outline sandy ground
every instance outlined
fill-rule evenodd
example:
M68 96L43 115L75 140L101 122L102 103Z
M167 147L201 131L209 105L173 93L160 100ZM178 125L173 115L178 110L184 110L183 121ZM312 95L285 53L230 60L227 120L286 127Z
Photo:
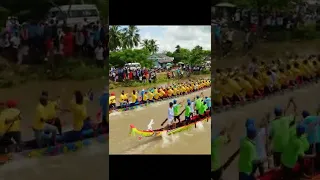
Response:
M203 127L199 126L195 129L186 132L182 132L166 138L143 138L139 141L137 137L132 137L128 136L129 125L133 124L139 129L145 130L151 119L154 119L155 124L153 126L154 129L159 128L161 123L167 118L168 103L173 100L165 100L148 106L128 111L112 113L109 117L110 119L110 134L109 138L110 148L110 154L210 154L210 126L211 121L203 123ZM192 98L201 93L197 92L189 95L177 98L178 102L185 100L184 106L185 106L187 98ZM202 91L205 96L210 96L211 88ZM185 108L181 108L182 111Z

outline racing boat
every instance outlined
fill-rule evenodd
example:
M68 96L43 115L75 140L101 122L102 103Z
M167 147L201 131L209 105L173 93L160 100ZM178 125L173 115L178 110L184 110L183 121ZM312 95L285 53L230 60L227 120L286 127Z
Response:
M127 105L127 106L124 107L119 105L117 106L116 107L116 108L111 110L110 108L109 113L109 114L113 112L114 111L118 111L123 112L121 111L126 111L138 108L138 107L142 107L147 106L154 103L167 100L170 99L177 98L182 96L184 95L180 95L178 96L174 96L165 98L162 100L152 101L154 102L143 103L140 97L140 101L136 103L132 103ZM209 87L205 87L200 89L199 90L188 93L189 94L201 91L212 87L210 85Z
M141 130L137 129L134 125L130 125L130 135L132 136L139 135L145 137L160 137L163 133L167 133L169 135L177 133L183 131L191 129L191 128L196 126L196 123L201 122L203 122L211 120L211 118L210 111L206 111L205 116L206 114L205 118L200 119L198 115L191 117L191 121L192 123L186 125L184 120L179 123L176 124L176 128L170 130L166 130L163 128L158 129L154 130Z
M2 164L6 163L11 160L14 160L11 155L17 155L20 157L34 157L49 156L53 156L61 154L68 152L75 151L85 146L89 146L95 138L98 142L103 143L108 139L109 130L110 129L106 127L102 127L100 128L83 130L81 136L81 140L72 142L68 142L64 141L64 135L68 134L68 132L64 132L62 136L58 136L55 143L51 142L47 142L47 144L42 148L38 148L37 145L36 140L34 139L28 141L24 141L22 144L22 151L20 152L15 152L11 153L3 154L0 155L0 164ZM15 145L11 143L13 142L8 142L8 146L13 146Z

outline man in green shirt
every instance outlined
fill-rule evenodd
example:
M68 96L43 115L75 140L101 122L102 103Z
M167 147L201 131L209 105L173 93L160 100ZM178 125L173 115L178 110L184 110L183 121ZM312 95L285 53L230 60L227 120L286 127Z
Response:
M284 114L281 108L275 108L274 112L275 116L276 116L274 120L270 122L270 137L273 149L273 156L274 166L276 167L280 167L281 163L280 159L282 153L284 149L287 145L289 140L290 130L290 126L292 126L295 122L295 116L284 116Z
M218 136L212 138L211 147L211 178L214 180L220 180L222 175L223 168L222 167L220 158L221 156L221 148L222 146L227 144L231 141L230 136L226 131L227 130L222 130Z
M206 114L206 111L208 107L207 106L206 102L202 102L200 107L199 110L199 117L200 119L205 118Z
M240 146L239 161L238 165L239 169L239 180L255 180L255 178L253 174L252 175L254 165L256 164L256 158L257 160L256 153L256 146L254 140L256 136L257 132L254 126L249 126L247 129L247 137L243 139L242 140Z
M196 98L195 105L196 113L199 114L199 111L201 107L202 103L202 98L201 100L200 96L197 95Z
M180 122L180 115L179 117L180 113L180 109L181 105L182 102L181 102L177 104L177 100L173 100L173 105L174 103L173 107L174 115L174 121L178 120L179 124Z
M305 157L304 153L309 147L309 145L307 139L305 135L305 128L303 125L299 125L296 130L296 133L291 135L287 145L284 149L284 150L281 156L281 162L283 169L283 173L284 179L289 179L287 180L299 179L299 177L297 177L297 174L293 172L293 168L294 168L297 162L299 162L301 171L302 173L304 170L303 165L304 165L303 161L304 155Z

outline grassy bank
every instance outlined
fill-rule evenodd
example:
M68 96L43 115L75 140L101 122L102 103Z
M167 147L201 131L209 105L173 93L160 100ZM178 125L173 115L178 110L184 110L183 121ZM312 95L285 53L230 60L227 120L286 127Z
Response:
M204 72L196 75L192 75L189 77L184 77L180 79L167 79L167 77L165 74L161 74L157 75L157 79L156 82L148 83L150 82L144 83L143 83L135 81L131 81L117 82L109 81L109 89L115 89L123 87L142 87L146 88L153 87L160 84L169 83L173 83L179 81L190 80L194 80L202 78L209 78L210 76L210 71L206 71Z
M9 63L5 60L0 58L0 88L8 88L19 85L23 83L35 81L55 81L72 80L79 81L95 79L108 79L108 73L106 69L98 68L91 62L88 60L77 60L73 59L69 60L65 60L55 67L53 67L49 64L33 65L17 65Z

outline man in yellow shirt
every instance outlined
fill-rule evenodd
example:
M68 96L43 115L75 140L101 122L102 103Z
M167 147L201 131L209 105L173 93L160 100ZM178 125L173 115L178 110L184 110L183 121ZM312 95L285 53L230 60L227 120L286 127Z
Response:
M49 97L48 92L44 91L42 92L42 96L44 96L48 99L48 103L46 107L46 110L48 114L48 119L47 121L48 123L53 125L56 126L60 135L62 134L62 127L61 122L58 116L57 111L58 110L60 110L59 105L60 100L59 99L55 100L49 100Z
M17 144L19 146L21 142L21 134L20 127L21 115L20 110L16 108L17 103L16 102L12 100L8 100L6 103L7 108L0 112L0 146L3 147L8 148L8 146L12 144L12 143L11 139L15 139L14 140Z
M36 141L39 148L41 148L46 144L45 140L48 139L46 135L47 134L51 134L51 138L48 138L53 142L55 142L57 132L57 128L54 126L45 122L49 121L48 120L48 112L47 110L48 100L46 96L41 96L40 99L39 103L36 108L36 114L35 118L33 122L33 128Z
M129 105L133 106L139 103L138 100L138 94L134 89L133 92L131 94L131 104Z
M73 118L73 130L68 132L64 134L64 141L67 142L72 142L77 141L81 139L82 133L83 130L87 130L92 128L90 118L87 113L87 107L89 100L87 97L83 96L81 92L77 90L74 94L74 98L71 102L71 110L70 108Z
M120 105L121 107L126 106L129 102L127 94L126 95L124 91L123 90L120 96Z
M154 96L152 92L151 91L150 89L148 92L148 100L149 102L153 102L153 96Z

